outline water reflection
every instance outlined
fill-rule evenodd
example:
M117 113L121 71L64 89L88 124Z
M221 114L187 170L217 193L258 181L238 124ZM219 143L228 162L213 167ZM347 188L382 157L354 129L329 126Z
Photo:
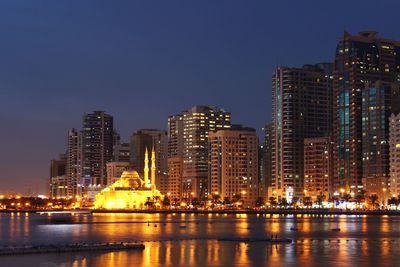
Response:
M0 214L1 236L0 245L74 242L145 241L146 247L144 251L129 251L102 253L89 253L34 255L2 258L2 265L9 266L15 261L19 261L21 267L29 263L34 266L44 262L67 266L153 266L159 265L168 266L267 266L295 265L318 266L322 260L330 261L334 265L341 266L370 263L393 266L400 266L400 219L391 217L365 216L297 216L229 214L101 214L93 216L81 215L61 217L20 213ZM274 245L263 242L244 243L216 240L228 237L268 237L272 234L293 239L294 243ZM330 229L340 227L341 232L334 232ZM290 230L295 225L298 231Z

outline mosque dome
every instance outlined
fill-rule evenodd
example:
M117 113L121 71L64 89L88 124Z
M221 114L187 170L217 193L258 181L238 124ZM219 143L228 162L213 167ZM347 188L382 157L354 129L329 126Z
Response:
M129 170L123 172L120 179L113 185L116 187L123 187L127 188L127 187L131 188L136 189L140 188L144 183L144 182L140 177L137 171L135 170Z

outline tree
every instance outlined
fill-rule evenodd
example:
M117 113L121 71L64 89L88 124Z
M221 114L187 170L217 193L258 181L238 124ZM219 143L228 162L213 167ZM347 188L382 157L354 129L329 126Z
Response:
M213 194L212 196L212 200L214 204L216 204L220 203L221 196L218 194Z
M300 199L297 197L293 197L291 203L296 209L298 203Z
M388 205L392 205L397 206L398 204L398 199L395 197L391 197L388 201Z
M271 205L272 207L273 205L273 207L277 205L276 197L269 197L269 201Z
M345 202L349 202L351 199L351 195L347 193L343 194L342 198Z
M235 202L239 202L241 199L241 198L240 194L234 194L232 199L234 203Z
M232 202L230 198L229 197L225 197L223 201L223 204L226 205L232 204Z
M311 207L312 206L312 202L311 197L307 196L308 197L304 197L303 200L303 205L307 207Z
M286 199L286 198L282 198L279 204L281 206L285 207L285 209L288 205L288 203Z
M375 194L373 194L369 196L369 198L371 205L375 208L377 208L379 204L378 203L378 196Z
M322 205L325 200L325 195L321 193L317 196L317 200L316 202L321 209L322 207Z
M191 204L196 207L200 205L200 202L198 198L193 198L193 199Z
M169 207L171 204L171 202L169 198L167 197L169 196L165 196L162 202L163 207Z
M264 205L264 198L262 197L258 197L256 200L255 205L256 207L260 207Z
M150 197L147 197L147 199L145 203L143 204L149 209L154 207L154 204Z
M359 207L365 200L365 196L362 194L360 193L356 195L355 200L356 203Z

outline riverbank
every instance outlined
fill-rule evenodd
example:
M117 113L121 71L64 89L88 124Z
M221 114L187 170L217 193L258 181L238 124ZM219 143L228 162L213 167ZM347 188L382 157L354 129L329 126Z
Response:
M58 214L93 214L116 213L142 213L153 214L157 213L162 214L260 214L295 215L299 214L300 215L377 215L400 216L400 211L396 210L348 210L326 209L279 209L257 210L169 210L130 210L126 209L116 210L13 210L7 209L9 210L0 210L0 213L11 213L15 212L24 213Z
M91 251L110 251L131 250L133 249L138 250L142 250L146 247L142 244L136 244L124 243L96 243L92 244L82 243L71 244L57 245L52 245L30 246L16 246L0 247L0 255L18 255L29 254L52 253L74 252Z

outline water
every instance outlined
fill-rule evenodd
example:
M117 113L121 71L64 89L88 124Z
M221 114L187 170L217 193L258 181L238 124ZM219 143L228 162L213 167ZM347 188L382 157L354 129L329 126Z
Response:
M144 241L146 246L144 251L93 252L27 255L19 256L1 256L0 266L119 266L322 266L400 266L400 217L376 216L312 216L302 215L296 216L274 215L174 214L121 214L69 215L41 215L15 212L10 214L0 212L0 245L45 244L56 244L80 242L103 242ZM217 241L217 239L231 237L269 237L273 235L294 240L292 244L271 244L263 242L244 243L225 241ZM340 228L341 232L333 232L332 228ZM290 231L291 227L296 227L299 231Z

